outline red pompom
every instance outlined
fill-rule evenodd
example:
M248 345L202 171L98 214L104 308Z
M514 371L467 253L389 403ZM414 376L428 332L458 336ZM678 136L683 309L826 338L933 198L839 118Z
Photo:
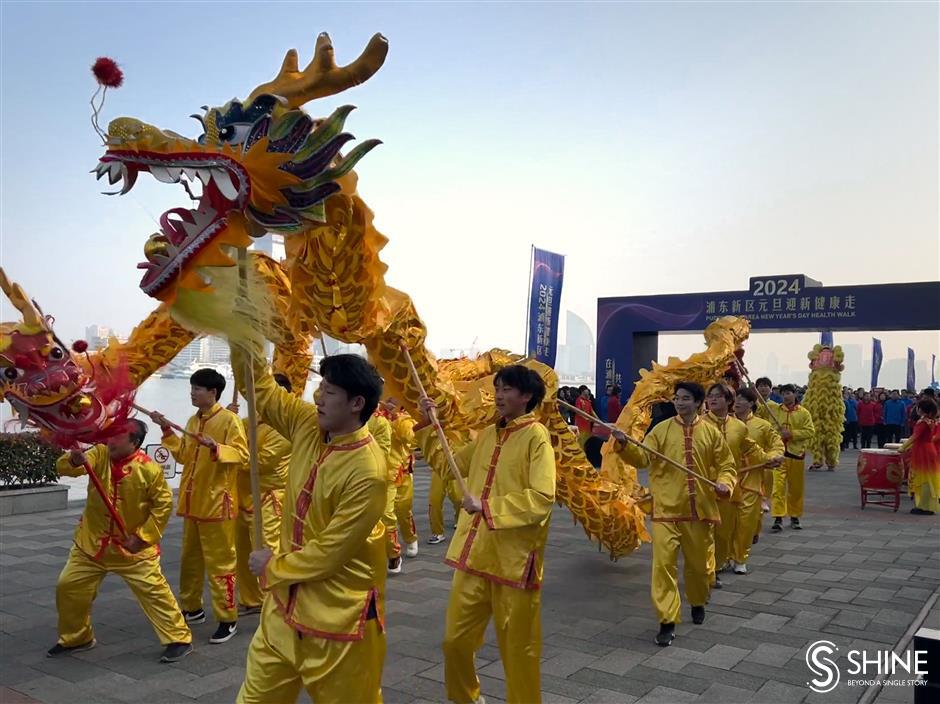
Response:
M83 340L75 340L72 345L72 350L75 352L80 354L86 352L88 345L87 341Z
M124 76L122 71L118 65L113 59L106 57L98 57L92 67L93 73L100 84L112 88L117 88L122 85Z

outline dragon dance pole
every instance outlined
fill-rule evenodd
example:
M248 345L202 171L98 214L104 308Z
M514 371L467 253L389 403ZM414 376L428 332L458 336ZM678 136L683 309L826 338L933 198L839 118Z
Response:
M254 369L249 356L246 361L245 377L246 385L246 402L248 414L248 422L247 426L250 458L249 462L250 478L253 506L253 533L255 550L260 550L264 547L262 526L261 503L257 438L257 416L255 390ZM238 254L239 290L243 298L247 295L248 256L247 249L239 247Z
M117 526L124 538L128 537L126 527L121 517L118 513L113 503L109 498L102 484L100 479L93 470L87 460L83 460L83 466L90 480L94 486L114 522Z
M470 493L456 463L445 435L436 413L435 409L430 409L429 415L437 433L440 444L447 460L451 472L457 482L462 493L463 497L469 497ZM413 380L419 391L419 394L422 399L428 398L410 353L403 342L401 348L410 369Z
M193 439L202 444L204 444L200 435L187 430L181 426L164 418L168 426L184 435ZM146 415L152 419L156 412L142 407L136 404L132 404L132 407L136 410Z
M631 443L643 449L650 454L655 456L666 463L692 476L717 489L719 485L715 482L668 457L650 448L646 445L628 435L624 434L627 440ZM603 422L595 416L579 408L560 399L557 399L558 403L572 410L579 415L595 423L603 426L611 430L622 431L617 426Z

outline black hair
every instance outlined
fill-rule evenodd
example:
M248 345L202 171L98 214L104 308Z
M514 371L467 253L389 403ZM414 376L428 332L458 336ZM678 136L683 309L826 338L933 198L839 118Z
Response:
M526 406L526 412L530 412L540 405L545 395L545 385L538 373L522 365L509 365L499 370L494 379L494 384L501 383L515 389L524 394L530 393L531 397Z
M135 449L139 449L142 445L148 433L148 426L142 421L136 418L128 419L128 423L126 429L129 434L131 439L135 446Z
M601 448L604 443L603 439L595 435L592 435L585 441L584 450L586 457L593 468L600 469L602 464L602 455Z
M285 374L280 373L276 373L272 375L274 380L277 385L283 388L289 392L292 392L292 385L289 379Z
M931 387L927 387L920 393L924 396L928 397L932 399L936 398L936 393L935 389Z
M769 378L765 377L760 377L755 381L755 386L765 385L769 387L773 388L773 383Z
M622 390L620 386L615 384L611 387L611 391L613 395L619 396Z
M918 402L917 407L919 412L925 415L934 415L938 413L938 407L933 398L923 398Z
M373 365L363 357L353 354L339 354L326 357L321 361L319 372L322 378L331 384L343 389L351 400L354 396L362 396L365 403L359 415L361 423L365 424L375 411L382 394L384 384L381 377Z
M788 392L797 393L797 387L793 384L785 384L780 387L780 393Z
M757 392L751 388L743 387L737 390L736 395L745 399L751 404L752 411L756 410L758 401L757 396Z
M701 404L705 396L705 392L702 386L698 383L686 381L681 381L676 384L674 388L674 393L680 390L684 390L690 393L697 404Z
M202 368L193 373L190 378L190 384L196 386L216 391L216 402L222 397L226 384L226 380L220 373L213 369L209 368Z
M578 387L578 392L579 394L585 390L589 390L589 387L583 384Z
M733 403L734 397L734 392L727 384L721 383L714 383L708 389L707 394L710 395L712 391L716 389L720 390L723 396L728 403Z

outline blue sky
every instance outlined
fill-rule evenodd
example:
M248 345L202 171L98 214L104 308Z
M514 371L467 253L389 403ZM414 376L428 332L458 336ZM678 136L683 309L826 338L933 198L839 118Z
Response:
M89 123L88 100L95 88L88 66L101 53L115 57L125 69L126 86L109 93L103 121L125 114L186 134L197 133L189 114L246 94L273 76L290 46L309 58L318 31L330 31L339 62L354 59L374 31L385 33L391 47L385 67L365 85L306 107L319 116L346 102L359 106L346 124L359 139L378 137L385 142L358 165L360 192L376 213L376 225L391 239L384 253L390 283L410 293L430 330L431 349L478 344L520 349L523 345L529 248L533 243L568 255L563 303L593 324L597 296L745 288L749 276L802 272L829 285L936 279L940 273L938 234L938 6L934 3L641 3L543 4L75 3L7 2L2 4L0 262L56 319L63 338L79 337L87 324L102 323L125 333L154 306L137 288L142 245L160 212L181 204L181 191L143 176L129 197L108 198L90 173L102 148ZM936 334L911 336L926 355L938 348ZM698 350L700 341L684 337L670 353Z

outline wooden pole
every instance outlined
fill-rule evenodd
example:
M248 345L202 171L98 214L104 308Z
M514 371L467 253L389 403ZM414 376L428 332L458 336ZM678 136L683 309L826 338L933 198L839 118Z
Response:
M257 436L257 415L255 391L254 371L250 353L246 356L245 371L247 418L247 430L249 449L249 469L253 506L253 526L254 550L260 550L264 548L263 536L262 515ZM248 264L248 251L244 248L238 248L239 292L242 298L246 298L247 288Z
M719 485L715 482L668 457L660 453L628 435L624 434L627 440L668 464L692 476L717 489ZM603 422L595 416L579 408L560 399L557 399L558 403L571 409L579 415L595 423L603 426L611 430L623 431L617 426Z
M95 488L116 525L124 538L127 538L127 531L124 523L116 508L109 498L102 484L100 479L93 470L87 460L83 460L83 466L90 480Z
M325 340L322 331L319 338L320 339L321 347L323 355L324 358L328 356L327 349L325 344Z
M431 409L429 413L431 421L435 428L443 451L447 460L451 472L458 484L462 494L465 498L471 495L456 463L441 425L437 417L435 409ZM409 367L413 380L419 391L419 394L422 399L428 398L425 390L423 386L412 358L406 346L402 343L401 348Z
M183 427L170 421L164 417L164 420L168 426L186 436L191 438L204 445L206 444L201 436L197 434L187 430ZM138 411L148 416L152 421L156 412L147 409L140 406L135 403L131 406Z

